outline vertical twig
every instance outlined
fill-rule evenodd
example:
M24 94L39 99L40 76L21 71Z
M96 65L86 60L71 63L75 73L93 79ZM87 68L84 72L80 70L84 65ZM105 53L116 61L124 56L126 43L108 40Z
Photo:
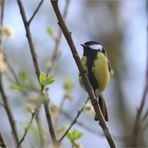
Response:
M3 138L0 132L0 147L5 148L7 147Z
M22 143L24 140L32 124L34 118L37 113L36 109L32 114L30 121L28 125L25 129L24 133L17 146L17 148L19 148Z
M26 32L26 34L30 48L31 53L33 62L34 63L34 67L36 72L36 75L38 79L39 84L40 83L39 79L40 71L39 65L37 59L35 50L34 45L33 43L31 34L29 25L30 25L28 21L27 20L26 14L25 11L23 4L21 0L17 0L18 5L20 10L20 14L21 14L23 21ZM54 145L58 146L58 141L57 141L53 126L53 125L50 112L48 106L47 101L46 103L45 101L44 106L46 117L48 124L49 132L51 136L52 141ZM45 95L42 92L41 90L42 95Z
M55 40L55 45L53 54L51 58L51 64L48 68L48 73L52 72L50 71L54 69L58 56L60 43L62 38L62 32L59 28L57 38ZM69 4L70 4L70 0L66 0L66 2L63 14L63 19L65 20L67 16L68 12Z
M39 138L41 147L44 147L44 137L41 124L41 120L39 115L39 111L36 116L36 121L38 129L39 134Z
M26 37L27 37L30 48L31 55L33 60L34 67L36 72L37 78L39 79L40 72L39 65L37 60L37 56L35 50L34 44L33 43L32 36L30 31L29 26L26 15L24 7L21 0L17 0L17 1L20 11L23 21L26 33Z
M4 16L4 11L5 1L3 0L1 0L1 6L0 4L1 10L0 22L1 26L3 26ZM3 47L2 49L3 44L2 46L3 39L3 35L1 35L0 38L0 52L2 52Z
M11 127L13 133L14 139L17 145L19 143L19 139L17 130L14 117L9 103L7 96L6 97L3 87L2 80L2 76L0 73L0 90L3 102L4 102L6 112L7 112L8 117Z
M134 147L140 146L139 143L140 145L139 141L142 129L142 114L146 100L148 92L148 19L147 21L146 29L147 31L147 40L146 38L147 42L146 40L147 48L147 55L146 60L147 58L146 69L146 77L144 89L141 102L139 107L137 111L135 123L134 129L132 137L132 146L136 146ZM147 0L146 7L146 20L148 16L148 2Z
M85 87L89 95L89 99L90 98L95 111L100 123L100 125L108 142L111 148L112 147L116 147L112 137L106 124L101 111L99 106L98 105L95 95L93 91L90 83L81 63L81 61L76 49L76 48L72 39L71 34L68 29L64 21L58 6L58 1L56 0L50 0L53 8L58 20L58 23L65 37L70 48L74 59L76 63L80 73L82 75L82 79Z
M10 105L7 97L4 90L2 80L2 73L0 73L0 91L4 105L8 118L12 131L16 146L18 144L19 140L18 132L15 124L15 120L12 112L11 107ZM3 0L1 2L1 11L0 22L1 26L3 26L4 16L4 11L5 1ZM0 42L0 52L3 52L3 35L1 35Z

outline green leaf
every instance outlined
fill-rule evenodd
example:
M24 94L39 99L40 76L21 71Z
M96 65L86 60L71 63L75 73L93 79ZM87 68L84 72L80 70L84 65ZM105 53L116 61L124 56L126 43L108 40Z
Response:
M54 83L55 81L52 76L48 75L47 77L46 74L43 72L41 72L39 77L40 83L40 84L44 86Z
M43 72L41 72L39 78L40 84L45 85L46 85L46 74Z
M83 136L83 133L81 132L76 135L74 140L78 140L79 139Z
M54 83L56 81L53 79L54 78L49 75L46 80L47 85L50 84Z
M71 133L69 131L66 135L69 140L71 141L73 138Z
M74 131L70 132L72 133L68 132L66 136L67 136L68 139L72 142L74 142L79 139L83 136L83 133L78 131L76 128L72 130Z

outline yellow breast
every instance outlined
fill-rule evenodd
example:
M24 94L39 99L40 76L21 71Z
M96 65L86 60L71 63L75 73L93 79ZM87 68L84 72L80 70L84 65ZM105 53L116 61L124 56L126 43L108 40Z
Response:
M106 87L108 84L110 77L110 75L108 67L108 63L107 59L103 53L99 52L97 55L97 59L95 60L93 65L92 70L94 74L95 79L96 78L99 88L98 88L100 92L104 91Z

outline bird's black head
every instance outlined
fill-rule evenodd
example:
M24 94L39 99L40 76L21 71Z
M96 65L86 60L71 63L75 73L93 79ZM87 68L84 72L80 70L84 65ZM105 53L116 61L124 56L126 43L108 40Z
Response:
M83 46L84 50L89 50L89 52L100 52L98 51L102 52L103 51L103 47L102 46L99 42L93 41L90 41L86 42L83 44L80 45Z

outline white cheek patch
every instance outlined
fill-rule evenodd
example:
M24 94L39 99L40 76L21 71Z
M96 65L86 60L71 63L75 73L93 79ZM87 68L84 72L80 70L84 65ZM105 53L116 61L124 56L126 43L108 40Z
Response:
M103 47L101 45L97 44L95 45L89 45L89 49L90 48L94 50L100 50L101 51Z

